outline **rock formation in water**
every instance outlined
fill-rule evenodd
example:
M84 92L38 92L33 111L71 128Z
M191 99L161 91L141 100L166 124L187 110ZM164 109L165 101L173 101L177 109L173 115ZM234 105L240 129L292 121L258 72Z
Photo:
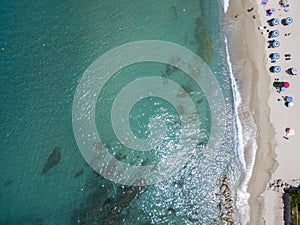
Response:
M113 224L118 221L121 214L123 210L124 209L128 207L132 200L140 195L144 192L144 188L136 186L131 186L133 187L129 187L125 188L124 193L119 199L115 202L114 207L107 215L102 222L103 225L112 224Z
M59 163L61 158L61 154L60 151L61 151L59 147L56 147L50 155L47 160L47 161L42 170L42 174L44 174L48 172L48 171Z
M118 224L122 218L122 214L129 206L132 201L137 198L141 195L146 191L145 187L134 186L130 187L128 186L118 187L112 187L100 188L96 188L95 192L89 195L85 204L87 207L83 209L77 210L74 213L71 220L71 224L81 225L92 224L106 225L113 224ZM100 182L95 179L95 185L100 186ZM111 196L113 191L114 193L115 196Z
M13 180L6 180L6 182L5 180L3 184L6 186L10 186L13 182Z
M225 176L224 178L220 180L220 191L223 196L223 201L218 205L222 213L221 217L222 221L227 222L227 224L234 225L234 217L233 219L234 212L233 201L231 197L231 192L229 183L229 179Z
M84 171L82 167L81 170L77 172L74 176L74 178L76 178L82 175Z

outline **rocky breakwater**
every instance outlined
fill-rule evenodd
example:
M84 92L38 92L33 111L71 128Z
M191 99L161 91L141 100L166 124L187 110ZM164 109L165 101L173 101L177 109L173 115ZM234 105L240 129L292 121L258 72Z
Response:
M221 217L222 221L226 222L226 224L234 225L234 208L233 204L234 204L233 200L231 196L231 192L229 183L229 179L225 176L224 178L220 180L220 191L222 195L222 200L219 205L219 206L221 213Z

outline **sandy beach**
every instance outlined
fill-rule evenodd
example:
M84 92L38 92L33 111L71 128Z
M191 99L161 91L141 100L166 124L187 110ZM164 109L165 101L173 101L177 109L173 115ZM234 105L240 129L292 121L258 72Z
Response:
M300 168L299 164L300 152L297 148L300 144L300 139L293 135L288 139L284 138L285 134L285 128L292 127L296 132L300 130L300 120L297 115L300 109L297 96L299 96L300 84L299 76L288 76L285 71L289 68L300 68L300 54L297 50L297 40L299 40L299 31L296 26L299 20L300 2L290 2L288 13L279 5L279 1L269 1L265 6L261 5L261 1L238 0L240 1L231 1L227 15L227 24L228 28L227 34L229 41L231 59L233 64L233 69L242 97L242 102L239 108L239 115L242 122L245 146L245 157L248 170L252 170L252 175L248 186L250 211L250 221L241 221L245 224L283 224L283 206L282 195L283 189L275 189L269 185L279 180L283 184L297 185L300 177ZM280 21L288 16L292 17L295 21L287 26L280 24L273 28L266 22L275 17ZM278 93L273 85L275 77L281 81L289 82L290 86L285 92ZM291 108L285 106L282 96L293 96L295 105ZM270 54L278 51L281 57L275 64L268 59ZM277 39L281 45L277 48L268 48L268 40ZM275 74L269 71L270 66L281 66L281 72ZM269 31L279 30L279 37L269 38ZM270 16L265 15L268 7L276 9L274 13ZM284 54L291 54L290 60L285 60ZM257 150L254 158L253 150ZM262 25L265 29L259 30Z

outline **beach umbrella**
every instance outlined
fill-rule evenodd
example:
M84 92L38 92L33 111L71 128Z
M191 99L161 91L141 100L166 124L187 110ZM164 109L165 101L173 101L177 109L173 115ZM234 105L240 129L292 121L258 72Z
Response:
M286 89L285 87L281 87L280 91L284 92Z
M288 68L286 72L291 75L297 75L297 70L294 68L289 68L289 70Z
M274 40L271 42L271 46L274 48L276 48L280 46L280 42L276 40Z
M275 73L279 73L281 71L281 67L279 66L272 66L271 68L270 66L270 71Z
M288 25L292 23L293 21L294 20L290 17L286 17L288 18L282 19L283 26L284 25Z
M269 11L270 14L272 14L276 12L276 8L270 8Z
M283 87L288 88L290 86L289 82L284 82L283 85Z
M288 0L281 0L280 3L282 5L288 4Z
M273 18L271 21L270 25L273 26L279 25L279 20L277 18Z
M272 31L270 33L270 37L278 37L279 35L279 31L277 30Z
M276 60L278 60L280 58L280 54L278 53L272 53L271 55L270 53L270 58Z
M291 128L286 128L285 131L287 136L291 136L295 135L295 130Z
M281 71L281 67L279 66L274 66L274 71L275 73L279 73Z
M285 99L285 101L289 103L293 101L293 98L291 96L287 96Z
M291 69L291 74L294 75L298 74L297 73L297 70L294 68Z
M289 102L288 105L288 107L294 107L294 102Z

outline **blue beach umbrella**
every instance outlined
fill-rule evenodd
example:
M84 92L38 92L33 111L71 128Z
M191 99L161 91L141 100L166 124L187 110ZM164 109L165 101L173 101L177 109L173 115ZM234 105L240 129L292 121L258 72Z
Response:
M281 71L281 67L279 66L274 66L274 71L275 73L279 73Z
M277 30L273 30L275 31L271 31L270 34L271 37L278 37L279 35L279 31Z
M284 19L283 18L282 22L284 25L288 25L292 23L293 21L294 20L290 17L288 17Z
M270 66L270 71L275 73L279 73L281 71L281 67L279 66L272 66L271 68Z
M293 98L291 96L287 96L285 99L285 101L289 103L293 101Z
M271 25L274 26L279 25L279 20L277 18L273 18L271 21Z
M270 53L270 58L274 60L278 60L280 58L280 54L278 53L272 53L271 55Z
M275 40L271 42L271 46L275 48L279 47L280 46L280 42L276 40Z

